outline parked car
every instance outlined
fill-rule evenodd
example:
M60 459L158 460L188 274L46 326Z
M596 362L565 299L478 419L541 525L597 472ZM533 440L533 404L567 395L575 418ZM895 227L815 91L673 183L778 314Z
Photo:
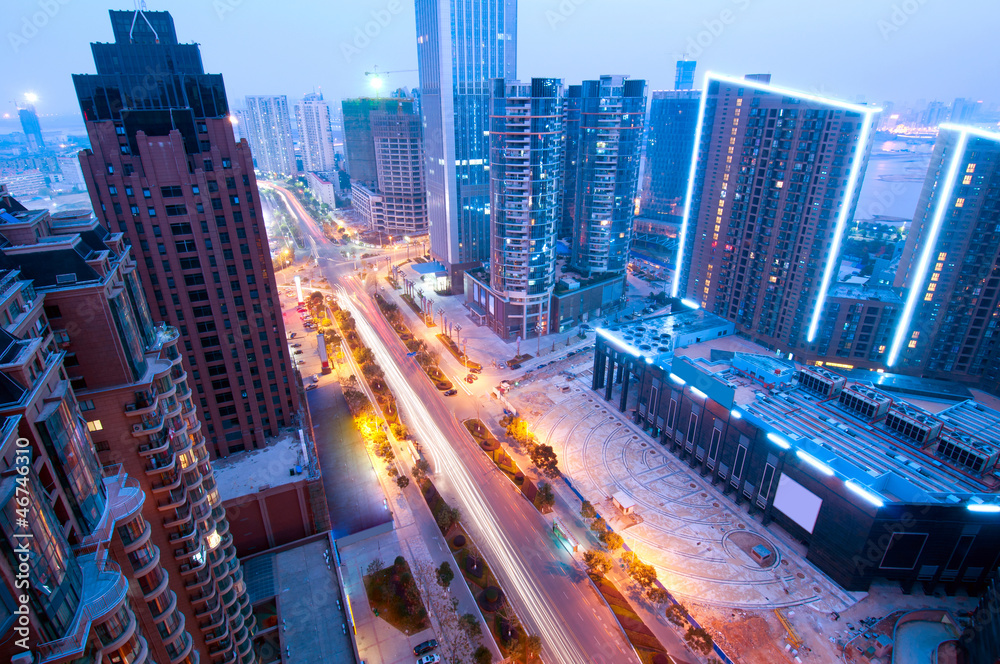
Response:
M444 396L453 396L457 393L457 389L452 388L444 392Z
M510 366L512 367L509 367L513 370L517 370L520 369L522 365L519 363L515 364Z
M416 664L437 664L442 660L438 654L430 654L425 656L418 659Z
M471 372L475 374L479 374L483 371L481 367L474 367L476 368L471 368L470 371Z
M474 382L474 379L471 374L465 377L465 381L470 384Z
M298 332L291 332L288 337L289 339L293 339L296 337L297 333Z
M421 643L414 647L413 651L416 656L424 655L432 650L436 649L439 645L436 639L431 639Z
M312 383L318 383L319 379L319 374L314 374L310 376L310 379Z
M293 343L292 346L292 348L301 348L302 343Z
M314 383L313 383L306 385L304 389L307 391L315 389L319 386L318 385Z
M479 378L475 373L469 373L466 378L471 380L473 381Z
M303 354L303 351L299 349L298 349L294 351L295 356L296 355L300 355Z

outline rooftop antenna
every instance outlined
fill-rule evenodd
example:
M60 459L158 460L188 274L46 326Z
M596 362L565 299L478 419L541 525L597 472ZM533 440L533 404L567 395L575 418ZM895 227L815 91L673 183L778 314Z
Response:
M135 0L136 9L133 18L129 34L130 42L134 42L133 34L138 16L141 16L154 34L155 43L159 45L159 39L158 34L144 13L146 6L145 0Z

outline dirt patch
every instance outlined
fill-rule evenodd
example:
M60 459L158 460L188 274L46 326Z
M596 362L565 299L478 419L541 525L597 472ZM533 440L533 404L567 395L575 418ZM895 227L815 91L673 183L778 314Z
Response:
M695 617L713 636L725 652L737 656L740 664L779 664L793 661L781 647L783 630L775 629L763 615L747 612L728 613L724 616L719 612L713 612L708 617L699 611Z

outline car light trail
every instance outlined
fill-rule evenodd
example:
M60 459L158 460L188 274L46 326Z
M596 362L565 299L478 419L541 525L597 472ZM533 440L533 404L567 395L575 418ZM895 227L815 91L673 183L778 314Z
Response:
M560 620L549 607L549 600L540 593L539 585L528 568L519 557L514 546L503 533L497 518L471 475L428 410L426 405L418 396L370 323L344 288L340 285L339 303L354 316L357 331L363 342L372 350L401 409L408 417L408 425L436 459L439 472L444 471L462 501L461 507L466 518L473 522L481 538L480 546L491 554L489 560L505 572L506 590L518 598L523 617L530 625L531 630L541 637L544 649L551 659L562 664L577 664L593 660L593 656L574 641Z

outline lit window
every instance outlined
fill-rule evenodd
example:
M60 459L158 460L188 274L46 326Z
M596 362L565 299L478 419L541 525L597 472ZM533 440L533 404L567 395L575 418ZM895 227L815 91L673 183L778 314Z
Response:
M917 341L915 340L911 340L908 344L908 348L915 348L917 344Z
M87 425L89 431L94 432L103 430L103 426L100 420L93 420L95 421L88 422Z
M936 283L930 283L928 286L927 291L930 292L934 292L936 289Z
M972 176L970 175L966 175L963 179L962 184L964 185L968 185L972 183Z
M966 199L961 197L956 199L955 207L960 208L964 207L965 200Z
M939 261L943 261L945 260L947 255L946 252L940 252L937 260Z
M928 302L932 300L933 294L931 293L927 293L925 296L924 300Z
M976 164L974 163L970 163L967 167L966 173L974 173L975 171Z
M940 274L936 272L932 274L931 279L932 282L936 282L940 279Z

